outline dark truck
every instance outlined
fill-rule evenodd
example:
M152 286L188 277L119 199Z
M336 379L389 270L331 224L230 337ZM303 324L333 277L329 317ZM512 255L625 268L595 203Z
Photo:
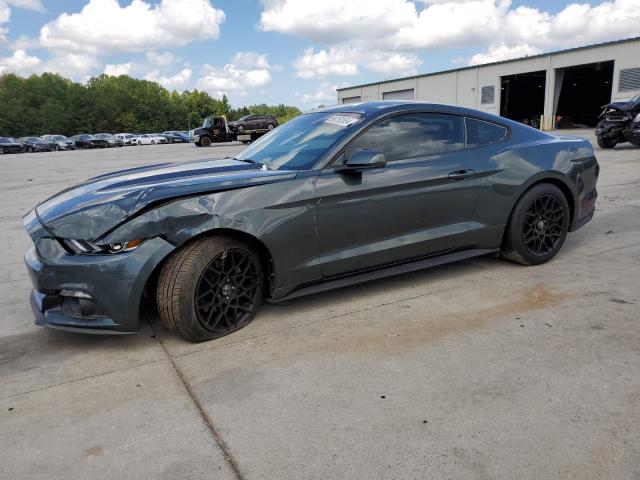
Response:
M202 126L191 131L189 136L190 142L193 142L198 147L202 146L207 147L213 143L237 141L248 143L258 138L276 127L278 122L274 119L264 124L260 123L253 125L244 125L240 128L236 122L232 122L228 123L225 116L206 117Z

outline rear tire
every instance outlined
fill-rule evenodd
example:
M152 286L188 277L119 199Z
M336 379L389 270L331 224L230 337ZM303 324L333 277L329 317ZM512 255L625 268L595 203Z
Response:
M244 242L224 236L215 236L197 239L172 253L160 272L156 296L160 318L169 329L191 342L200 342L225 336L246 326L253 318L263 299L263 289L264 275L261 262L257 254Z
M601 137L597 137L597 142L599 147L603 149L610 149L615 147L617 143L616 141L606 140L605 138Z
M543 183L534 186L523 195L514 208L509 219L505 233L501 253L503 258L526 265L538 265L546 262L555 256L563 245L569 229L570 219L569 205L565 196L559 188L551 184Z

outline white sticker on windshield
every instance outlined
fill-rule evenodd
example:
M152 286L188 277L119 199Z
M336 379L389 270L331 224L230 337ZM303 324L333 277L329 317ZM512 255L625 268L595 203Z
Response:
M359 119L353 117L337 115L333 115L323 122L325 123L342 126L343 127L347 127L356 122Z

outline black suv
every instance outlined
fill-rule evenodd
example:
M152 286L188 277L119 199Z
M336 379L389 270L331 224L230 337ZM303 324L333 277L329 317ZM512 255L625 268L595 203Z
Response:
M265 129L271 130L277 126L278 124L276 117L271 115L265 115L251 114L243 117L236 121L229 122L228 125L231 130L240 133L247 131Z

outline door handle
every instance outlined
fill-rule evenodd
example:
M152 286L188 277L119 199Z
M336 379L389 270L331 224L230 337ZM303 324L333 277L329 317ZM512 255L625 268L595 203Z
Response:
M448 178L454 180L462 180L470 178L474 176L476 172L475 171L475 170L470 169L466 169L464 170L460 170L449 173Z

